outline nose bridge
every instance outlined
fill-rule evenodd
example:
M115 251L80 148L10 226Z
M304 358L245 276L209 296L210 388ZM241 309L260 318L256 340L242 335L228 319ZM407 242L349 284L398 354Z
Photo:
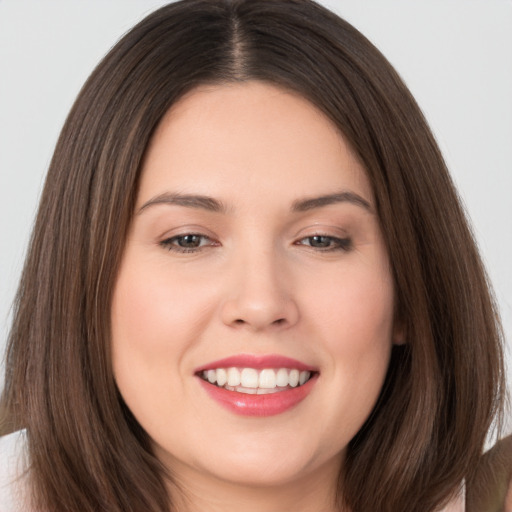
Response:
M253 330L260 330L273 326L288 326L294 324L298 318L298 309L293 296L291 282L287 279L286 258L268 240L266 244L252 244L234 251L230 264L229 275L229 284L222 310L223 323L233 326L244 326Z

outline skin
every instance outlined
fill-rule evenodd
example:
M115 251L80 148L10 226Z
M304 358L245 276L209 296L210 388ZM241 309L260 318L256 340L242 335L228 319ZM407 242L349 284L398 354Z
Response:
M231 505L238 511L335 510L335 492L347 445L369 415L381 390L393 343L401 343L400 331L394 324L394 292L387 254L374 207L372 192L363 167L334 125L310 103L294 94L264 83L249 83L202 87L186 95L168 111L152 139L144 162L137 203L114 293L112 310L113 362L116 382L127 405L153 440L155 452L170 470L177 485L168 484L179 510L228 510ZM236 354L281 354L318 368L319 377L307 398L287 412L269 417L242 417L220 406L207 395L193 371L201 365ZM216 212L197 205L179 205L154 199L166 194L205 195L223 203L226 211ZM294 212L295 201L349 191L364 202L343 201ZM200 246L190 252L179 252L184 234L200 234ZM324 236L321 248L315 235Z

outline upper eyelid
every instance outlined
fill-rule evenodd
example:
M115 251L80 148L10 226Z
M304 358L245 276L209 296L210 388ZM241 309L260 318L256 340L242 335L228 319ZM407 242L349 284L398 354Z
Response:
M210 246L221 245L220 242L205 234L193 232L186 232L188 233L179 234L167 237L160 241L158 245L167 246L172 246L174 241L189 236L196 236L201 238L205 241L212 242L194 249L199 249ZM347 236L345 237L341 237L320 233L315 233L294 239L293 245L298 245L299 242L316 237L321 237L329 239L333 242L339 244L340 246L347 245L352 245L352 238ZM179 244L175 246L179 249Z
M315 234L304 236L297 239L294 244L303 240L310 239L316 237L322 237L330 239L341 246L346 245L350 246L354 243L352 237L346 236L342 237L325 234L318 233Z
M217 241L212 237L208 235L202 233L196 232L185 232L187 233L178 234L164 237L160 242L161 243L169 242L178 239L183 238L189 236L196 236L213 242Z
M318 236L340 240L343 240L351 238L348 234L332 234L326 231L319 230L311 233L305 234L298 234L292 237L295 241L313 237ZM192 230L188 230L180 233L172 234L166 234L161 237L161 242L167 241L172 239L179 238L187 236L197 236L206 238L215 241L216 237L198 230L196 231Z
M316 236L321 236L344 241L342 240L352 239L352 230L347 229L337 225L319 223L305 226L293 234L289 233L292 244L300 240ZM220 243L223 236L211 231L212 229L204 226L190 224L192 225L184 225L169 229L164 233L158 237L158 243L162 243L177 238L193 235L206 238L214 242Z
M352 237L346 236L340 236L332 235L320 232L316 233L310 234L307 235L298 237L297 240L301 240L310 238L319 237L330 238L330 239L342 241L350 239Z
M216 239L216 235L212 231L211 229L197 225L182 225L184 226L175 227L171 229L168 229L157 237L160 241L164 241L173 238L181 237L189 235L203 236L212 239Z
M349 236L349 232L353 230L347 227L345 222L341 223L336 221L318 221L304 225L294 233L295 238L319 235L335 237L339 238Z
M179 234L172 236L163 238L158 244L161 247L171 252L187 254L185 253L196 253L205 249L219 245L215 240L208 236L203 234L197 233L187 232L189 233ZM187 236L197 236L203 238L208 243L202 244L196 247L183 247L174 242L178 239L186 237Z

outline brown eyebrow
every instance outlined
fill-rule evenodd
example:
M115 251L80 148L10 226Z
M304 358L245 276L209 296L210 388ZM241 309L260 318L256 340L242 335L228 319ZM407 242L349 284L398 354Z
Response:
M152 198L144 203L136 213L139 214L149 207L155 205L162 204L166 204L182 206L190 208L197 208L218 213L227 213L227 207L220 201L209 196L173 193L165 193ZM365 199L356 193L349 191L342 191L342 192L315 197L302 199L293 202L291 210L294 212L303 212L317 208L328 206L333 204L347 202L363 208L373 214L373 210L371 204Z
M370 203L360 195L350 191L343 191L340 192L317 197L307 198L295 201L292 206L292 211L298 212L302 212L321 207L328 206L333 204L347 202L363 208L373 214L373 209Z
M197 208L219 213L225 213L227 210L226 206L221 202L209 196L185 194L173 193L166 193L157 196L149 200L141 206L137 213L138 215L151 206L159 204L166 204L182 206L190 208Z

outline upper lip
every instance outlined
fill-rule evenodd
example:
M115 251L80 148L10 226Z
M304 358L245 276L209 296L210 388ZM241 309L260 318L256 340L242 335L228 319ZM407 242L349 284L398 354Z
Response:
M300 361L286 356L275 354L239 354L210 362L195 369L194 373L199 373L205 370L221 368L226 368L235 367L261 369L272 368L287 368L310 371L319 371L316 367L304 363Z

